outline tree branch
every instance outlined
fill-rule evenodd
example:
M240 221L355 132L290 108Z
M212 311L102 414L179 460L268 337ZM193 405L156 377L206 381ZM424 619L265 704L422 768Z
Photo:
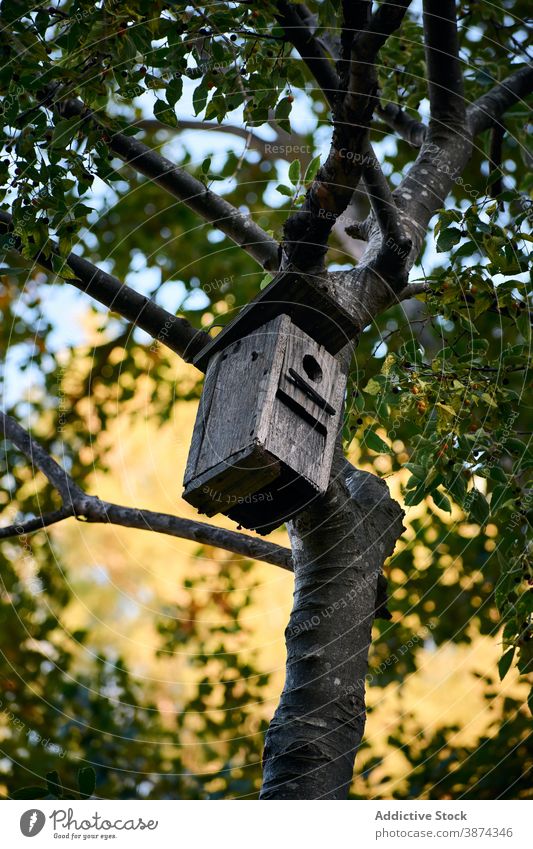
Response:
M230 203L209 189L202 183L187 172L179 167L138 140L120 133L113 133L98 120L97 116L80 101L74 98L55 101L55 105L63 116L68 117L80 116L80 129L88 121L100 129L105 136L110 135L109 148L133 169L147 177L183 202L205 220L214 224L217 228L250 254L261 266L270 271L278 270L278 243L247 216L242 213Z
M292 555L291 550L242 533L216 527L208 524L171 515L147 510L121 506L92 497L86 504L84 516L88 522L107 523L165 534L224 549L240 555L270 563L292 571Z
M472 141L475 135L499 122L506 110L533 91L533 65L524 65L476 101L468 110L464 128L460 131L441 125L440 130L433 130L424 142L416 160L393 195L409 227L409 233L417 251L421 246L429 220L443 205L446 198L469 161L472 150ZM433 134L438 131L438 138Z
M374 152L369 143L365 153L365 163L363 173L363 177L374 215L382 234L381 260L385 260L385 254L390 254L390 260L395 258L402 262L407 256L411 248L412 242L402 231L400 224L400 216L392 193Z
M353 0L342 0L342 27L341 31L339 55L337 66L337 72L339 77L341 90L344 94L347 90L349 78L352 49L355 38L360 31L367 27L370 20L371 12L371 4L370 0L361 0L361 2L353 2Z
M17 447L29 460L33 468L37 467L45 476L54 489L60 494L64 506L72 505L74 500L84 496L83 492L67 473L17 421L10 416L0 411L0 433Z
M490 184L490 196L495 198L503 191L503 182L501 168L502 163L503 143L505 132L504 123L493 125L491 132L491 138L489 156L489 165L491 173L498 170L500 174L495 181Z
M288 41L293 45L307 66L323 92L330 106L334 106L339 83L336 71L330 60L327 52L313 35L307 24L305 16L301 14L299 6L283 0L278 0L277 4L278 12L276 19L283 28Z
M385 106L379 105L376 109L376 113L381 120L389 127L394 130L399 137L415 148L420 148L427 134L427 126L413 118L403 111L399 105L394 103L387 103Z
M149 299L72 252L67 258L59 259L76 274L76 278L66 281L145 331L155 339L179 355L187 362L191 362L198 352L203 348L210 338L206 331L196 330L186 319L173 315ZM0 233L12 232L13 220L8 213L0 210ZM42 251L34 257L37 263L47 270L54 271L50 257L46 257ZM3 248L20 251L20 240L12 233L11 242ZM56 245L50 240L51 251L55 256L59 257Z
M319 35L316 35L316 31L319 27L316 15L310 11L304 3L298 3L298 11L303 22L307 27L318 43L334 60L340 50L340 41L334 30L322 29Z
M456 0L424 0L423 9L423 19L426 60L428 71L428 84L431 115L429 128L432 136L444 127L453 128L459 131L464 127L466 114L462 68L459 59L459 46L456 16Z
M420 294L426 294L430 288L428 284L423 282L417 282L409 285L404 288L397 296L397 301L402 301L410 299L415 297Z
M155 119L142 119L135 121L133 125L142 130L149 132L154 132L163 131L167 133L174 134L184 131L197 130L222 133L236 136L246 141L250 149L254 149L261 153L264 152L265 141L243 125L239 125L219 123L215 121L207 121L178 118L178 126L175 128L166 125L154 118Z
M42 514L35 518L0 528L0 540L5 539L24 536L59 522L74 515L73 507L61 507L60 509L47 513Z
M358 51L361 56L375 57L391 35L399 28L412 0L397 0L393 2L388 2L383 2L372 15L367 27L363 30L358 38Z
M493 126L511 106L523 99L533 91L533 64L528 64L521 67L495 86L471 105L468 110L468 119L472 134L475 135Z
M367 28L359 32L353 40L349 68L347 91L340 91L335 104L333 137L329 154L307 192L303 205L285 222L282 261L283 265L293 264L302 270L317 271L322 270L330 232L337 219L347 207L362 175L369 127L377 100L377 74L375 64L377 52L401 21L406 11L408 0L393 4L386 1L371 19Z
M307 166L312 158L313 148L305 138L294 133L288 133L276 124L273 110L270 110L268 118L269 127L277 134L273 140L267 140L260 137L245 126L239 126L231 124L219 124L215 121L190 120L179 118L179 127L173 128L168 126L155 119L142 119L135 122L135 126L143 130L151 132L163 131L170 134L178 134L183 131L196 130L221 133L236 136L243 139L247 142L247 149L259 152L263 158L280 158L291 162L295 152L298 152L303 167Z
M62 509L19 523L15 523L0 529L0 539L19 536L30 533L72 516L87 522L110 524L156 532L224 549L243 556L267 562L292 572L292 552L288 549L251 536L168 514L117 505L86 494L62 468L23 427L10 416L0 411L0 426L5 437L27 456L31 463L43 472L51 484L59 493L63 502Z

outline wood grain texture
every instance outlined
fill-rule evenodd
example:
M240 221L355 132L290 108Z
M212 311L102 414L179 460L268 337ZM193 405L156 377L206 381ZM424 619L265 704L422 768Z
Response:
M344 288L341 277L304 274L291 271L283 271L276 275L269 285L258 294L194 359L194 364L203 371L213 354L232 342L249 334L281 314L289 315L294 322L332 354L336 354L362 330L359 320L359 315L348 290Z
M341 422L346 378L340 363L332 354L283 314L216 352L208 365L206 381L197 417L185 478L184 498L209 516L224 512L242 524L265 533L287 520L327 488L335 440Z

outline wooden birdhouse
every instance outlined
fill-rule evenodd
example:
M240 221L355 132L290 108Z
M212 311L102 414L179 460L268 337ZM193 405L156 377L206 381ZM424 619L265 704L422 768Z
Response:
M313 497L326 491L329 481L335 441L341 422L346 380L341 364L330 349L340 349L339 339L346 341L346 331L323 321L320 332L308 333L319 324L316 306L290 301L292 316L279 310L287 308L287 302L260 301L260 295L198 355L196 362L206 369L206 378L195 425L184 481L184 499L208 516L223 513L248 528L267 533L300 512Z

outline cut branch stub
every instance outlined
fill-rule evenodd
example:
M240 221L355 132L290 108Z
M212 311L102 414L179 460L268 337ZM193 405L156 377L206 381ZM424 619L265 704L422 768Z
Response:
M185 477L184 499L208 515L224 513L246 527L266 534L304 509L316 496L325 492L329 481L335 441L341 423L346 374L339 360L295 324L288 315L282 314L240 339L230 342L211 357L195 426Z

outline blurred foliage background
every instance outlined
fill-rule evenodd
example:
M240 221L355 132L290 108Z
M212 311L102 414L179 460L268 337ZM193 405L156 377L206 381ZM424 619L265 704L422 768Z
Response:
M525 149L529 112L522 103L506 117L501 156L495 163L489 135L479 138L474 156L442 214L432 222L424 254L410 277L432 282L430 296L393 307L363 334L353 367L344 436L351 461L387 479L393 495L405 504L407 529L388 566L392 621L376 621L368 682L369 718L352 790L354 798L530 798L533 794L531 728L527 681L532 659L530 282L528 248L531 238L531 154ZM2 207L10 210L31 247L44 231L103 267L200 328L224 323L258 291L264 275L247 255L177 201L106 153L92 157L90 130L66 124L34 99L43 80L68 85L93 108L106 108L111 126L135 127L140 138L214 187L276 237L305 186L305 168L328 149L329 129L323 101L274 25L271 7L218 3L208 16L183 4L59 3L55 11L12 0L0 6L2 27L13 36L2 45L0 87L3 105ZM106 798L255 798L260 786L262 739L284 680L283 631L291 605L292 577L275 567L147 532L89 525L71 519L55 529L1 542L0 789L5 797L57 769L66 788L76 788L78 769L90 766L96 771L96 795ZM2 407L22 421L87 491L116 502L194 517L180 497L182 475L201 385L197 372L147 337L18 255L8 254L0 271L0 342ZM526 3L504 1L499 11L487 4L461 2L461 44L469 99L474 99L524 58ZM404 103L421 120L427 116L418 3L380 68L383 98ZM0 470L2 525L56 507L56 496L9 443L3 444ZM415 154L377 121L372 136L386 174L396 186ZM334 230L328 267L342 269L356 262L362 244L346 238L341 223ZM310 2L324 25L337 19L332 3ZM190 128L190 120L226 123L237 128L232 136L205 124ZM368 200L360 193L350 214L365 215ZM242 139L243 119L255 136ZM282 528L270 538L288 544ZM219 77L228 62L236 73Z

